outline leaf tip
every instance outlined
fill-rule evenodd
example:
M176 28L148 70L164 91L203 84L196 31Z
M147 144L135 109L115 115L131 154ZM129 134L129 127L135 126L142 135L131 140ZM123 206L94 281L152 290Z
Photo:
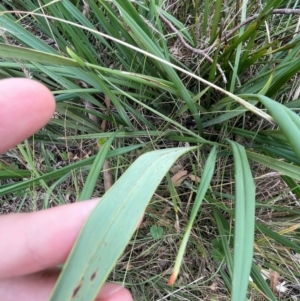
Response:
M169 286L173 285L177 278L177 273L175 273L173 272L169 279L167 283Z

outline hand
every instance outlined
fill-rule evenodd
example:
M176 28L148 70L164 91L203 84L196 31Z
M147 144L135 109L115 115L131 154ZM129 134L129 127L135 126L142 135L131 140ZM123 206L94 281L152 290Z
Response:
M12 214L0 217L0 301L45 301L49 299L52 290L59 274L59 269L53 267L64 262L68 255L85 220L97 202L97 200L89 201L66 205L38 212L30 213ZM8 79L0 81L0 153L2 153L28 137L45 125L53 114L55 107L54 99L48 89L35 81L24 79ZM96 300L109 301L131 301L132 298L128 290L116 284L106 282Z

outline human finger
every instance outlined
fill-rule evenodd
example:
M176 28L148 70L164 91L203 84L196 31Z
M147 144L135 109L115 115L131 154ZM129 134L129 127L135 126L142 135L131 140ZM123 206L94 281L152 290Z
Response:
M6 215L0 217L0 253L0 278L14 277L39 271L55 266L64 262L67 258L86 219L99 200L94 198L94 200L81 202L60 206L42 211L30 213L22 213Z
M60 271L57 269L43 271L29 275L21 276L13 278L3 279L0 280L0 300L5 301L45 301L49 300L50 295L57 280ZM131 293L125 288L117 284L111 283L105 283L97 297L96 301L132 301Z
M60 206L42 211L30 213L23 213L6 215L0 217L0 253L0 279L32 273L52 267L65 261L85 221L92 210L95 206L98 200L86 201Z
M21 78L15 78L11 79L5 79L0 81L0 153L2 153L29 137L45 125L54 113L55 103L53 96L47 88L38 82L32 80Z

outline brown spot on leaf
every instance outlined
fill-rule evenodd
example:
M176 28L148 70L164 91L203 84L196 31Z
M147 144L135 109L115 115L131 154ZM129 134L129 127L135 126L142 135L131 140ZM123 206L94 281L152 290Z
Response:
M74 290L73 293L73 297L72 295L73 299L77 294L81 286L82 285L78 285Z
M97 273L95 272L91 275L91 279L90 277L91 281L95 279L93 278L95 278Z

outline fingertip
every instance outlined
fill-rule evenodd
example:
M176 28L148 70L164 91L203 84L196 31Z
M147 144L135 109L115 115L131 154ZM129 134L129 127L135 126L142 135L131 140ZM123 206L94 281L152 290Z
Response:
M99 301L131 301L133 300L131 294L128 289L120 285L113 283L105 283L100 292L96 300Z
M0 244L0 278L10 277L14 277L43 270L64 262L69 254L86 219L99 201L99 199L92 200L59 206L46 210L30 213L22 213L6 215L0 217L0 241L5 241L5 244ZM10 257L5 256L7 250L10 250ZM6 229L10 229L9 233Z
M36 273L28 275L17 277L2 279L0 279L0 300L15 301L19 300L26 301L33 301L48 300L52 293L56 282L59 276L60 270L56 268L53 268ZM95 301L131 301L133 300L129 291L125 288L119 285L112 283L105 283L102 288L101 291Z
M2 93L0 100L2 104L7 103L9 104L14 103L14 105L18 106L20 105L25 111L29 109L26 105L33 105L30 108L34 114L38 112L48 121L52 116L55 110L55 100L52 94L48 88L44 85L34 80L23 78L8 78L0 81L1 95ZM41 112L40 109L44 109Z
M131 294L127 288L122 287L119 291L115 293L108 298L103 300L104 301L133 301L132 295Z
M48 88L36 81L22 78L14 78L10 79L5 79L0 81L0 104L1 108L0 113L0 138L1 142L0 149L0 153L5 151L26 139L44 126L49 121L53 114L55 109L55 100Z

